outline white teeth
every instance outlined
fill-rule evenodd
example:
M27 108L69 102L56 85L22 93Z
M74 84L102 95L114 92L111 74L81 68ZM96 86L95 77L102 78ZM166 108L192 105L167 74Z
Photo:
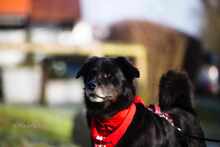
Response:
M104 102L104 99L97 97L89 97L89 99L91 102L95 102L99 103Z

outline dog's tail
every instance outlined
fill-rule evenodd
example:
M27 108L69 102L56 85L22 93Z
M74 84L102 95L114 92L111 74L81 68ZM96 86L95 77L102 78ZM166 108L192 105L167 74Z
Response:
M192 103L193 93L191 81L189 80L188 75L184 72L179 72L171 70L166 73L167 74L162 75L162 76L160 80L159 93L159 104L161 108L162 111L167 111L173 108L179 108L189 112L194 113Z

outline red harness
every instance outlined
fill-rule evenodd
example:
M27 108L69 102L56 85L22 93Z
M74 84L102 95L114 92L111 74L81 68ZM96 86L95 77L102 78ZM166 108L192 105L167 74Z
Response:
M116 114L112 117L108 119L97 119L93 118L91 122L91 134L94 145L94 147L114 147L119 141L125 133L132 121L136 111L136 105L134 104L139 104L137 103L144 105L144 101L138 96L136 96L133 102L128 108L121 111ZM151 105L148 109L152 111L159 116L164 118L168 120L169 122L173 123L172 119L170 119L171 117L167 114L160 111L160 107L157 105Z
M160 117L166 119L173 127L174 125L173 119L169 113L163 112L161 111L160 106L155 104L156 105L151 105L148 107L148 111L149 110L156 114Z

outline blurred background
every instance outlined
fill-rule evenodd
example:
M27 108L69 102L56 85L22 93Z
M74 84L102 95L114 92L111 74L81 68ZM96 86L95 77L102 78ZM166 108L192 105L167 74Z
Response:
M169 69L185 70L189 75L194 85L195 97L194 104L205 133L206 137L220 139L220 79L219 75L220 69L220 0L186 0L182 1L170 0L113 0L109 1L95 0L0 0L0 147L75 147L80 146L85 147L89 146L88 131L85 119L85 109L83 105L83 87L82 80L73 77L88 56L127 56L140 70L141 76L137 83L137 91L144 99L146 104L157 103L159 77ZM220 147L220 144L207 142L208 147Z

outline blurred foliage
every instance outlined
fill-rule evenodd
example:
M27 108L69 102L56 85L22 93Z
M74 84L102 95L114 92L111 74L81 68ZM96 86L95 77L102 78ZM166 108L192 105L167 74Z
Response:
M0 147L55 147L53 146L60 147L76 147L71 144L71 140L72 120L72 114L67 112L55 111L49 108L45 108L25 106L26 107L20 106L9 106L1 105L0 108Z

